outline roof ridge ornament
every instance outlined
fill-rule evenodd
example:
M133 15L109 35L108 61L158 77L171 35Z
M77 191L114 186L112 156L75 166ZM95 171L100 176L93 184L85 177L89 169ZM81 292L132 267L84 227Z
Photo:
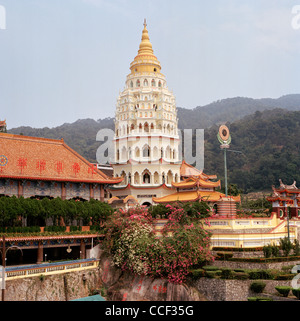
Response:
M283 183L281 179L279 179L280 187L280 188L285 189L298 189L296 185L296 182L295 179L292 185L288 185L284 184Z

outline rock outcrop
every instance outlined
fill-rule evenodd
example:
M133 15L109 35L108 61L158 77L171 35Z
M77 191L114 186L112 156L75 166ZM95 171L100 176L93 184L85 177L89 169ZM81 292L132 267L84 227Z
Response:
M120 301L206 301L206 298L191 284L186 283L182 284L174 284L165 279L135 275L128 272L122 272L121 269L116 268L113 264L111 258L104 253L102 253L100 257L100 276L103 283L107 290L107 300Z

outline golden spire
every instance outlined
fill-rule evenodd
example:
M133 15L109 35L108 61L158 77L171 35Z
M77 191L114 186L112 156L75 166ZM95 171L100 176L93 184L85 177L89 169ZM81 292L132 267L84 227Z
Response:
M148 54L153 55L153 51L151 42L150 41L148 31L146 27L147 26L146 21L146 19L144 19L144 28L142 34L142 39L139 48L138 54L141 55L143 54L150 55Z
M141 42L139 46L138 54L134 59L134 60L131 64L130 68L132 72L144 72L149 71L160 72L161 68L160 64L153 52L152 44L151 44L148 32L147 27L146 19L144 19L144 28L142 32L142 37ZM146 59L148 61L140 61Z

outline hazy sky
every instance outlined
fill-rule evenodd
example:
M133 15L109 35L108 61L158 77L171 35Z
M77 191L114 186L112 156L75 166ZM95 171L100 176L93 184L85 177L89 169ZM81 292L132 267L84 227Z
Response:
M0 119L7 119L8 129L19 126L52 127L85 118L97 118L114 117L116 100L119 92L123 90L130 63L136 55L141 38L144 18L147 19L148 29L154 52L162 66L162 71L166 76L168 87L174 92L178 106L192 108L225 98L240 96L255 98L271 97L276 98L282 95L300 92L300 29L293 28L292 19L296 17L291 11L298 1L292 0L217 0L211 1L187 0L0 0L0 5L6 10L6 29L0 30Z

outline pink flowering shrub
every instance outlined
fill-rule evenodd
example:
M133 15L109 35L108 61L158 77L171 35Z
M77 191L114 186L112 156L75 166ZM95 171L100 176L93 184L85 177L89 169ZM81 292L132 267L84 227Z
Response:
M125 270L129 270L137 274L166 278L171 282L176 283L180 283L184 282L190 268L203 262L214 260L209 248L210 242L210 233L204 229L200 220L196 218L191 218L187 216L183 207L177 204L176 206L167 205L169 210L168 221L163 230L163 238L157 238L153 232L152 217L145 208L137 208L126 211L121 210L116 212L111 216L106 225L106 235L103 245L111 254L115 265Z

